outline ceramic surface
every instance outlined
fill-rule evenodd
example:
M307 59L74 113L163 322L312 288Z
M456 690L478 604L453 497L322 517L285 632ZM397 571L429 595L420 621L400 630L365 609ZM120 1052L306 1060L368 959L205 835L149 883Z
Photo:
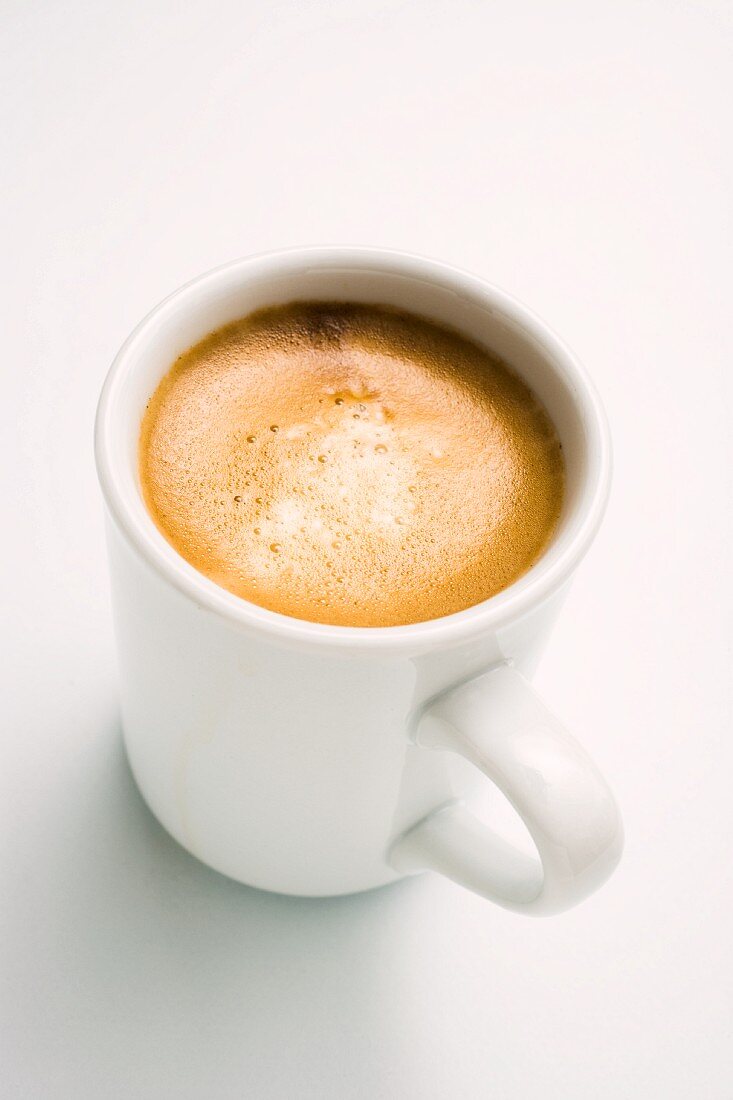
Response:
M200 859L235 879L269 890L306 895L338 894L367 889L420 870L434 869L506 907L532 913L557 912L576 903L604 881L620 857L623 833L613 798L591 761L537 698L528 682L572 576L601 520L608 491L610 452L606 423L595 391L571 352L530 312L490 284L432 260L372 249L297 249L235 262L189 283L154 310L123 346L106 381L98 412L96 446L98 471L108 513L108 538L126 747L136 780L151 809L175 838ZM558 427L566 457L568 486L564 515L552 547L524 578L489 601L442 619L409 626L371 629L326 626L288 618L247 603L213 584L181 559L156 529L143 504L136 475L136 445L144 403L175 357L211 330L260 306L317 297L383 303L414 310L455 327L504 356L542 398ZM537 847L539 860L530 859L493 834L470 811L487 784L483 774L500 787L521 815Z

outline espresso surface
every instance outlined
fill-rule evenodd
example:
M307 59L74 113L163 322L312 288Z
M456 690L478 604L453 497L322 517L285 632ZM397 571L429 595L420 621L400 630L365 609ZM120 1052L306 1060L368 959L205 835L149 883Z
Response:
M477 604L511 584L534 563L547 544L558 521L563 495L563 456L552 422L526 385L495 358L461 336L421 318L382 307L321 303L297 303L259 312L215 332L181 356L161 382L145 412L140 439L140 474L146 505L159 528L184 559L224 588L261 606L302 619L340 625L385 626L429 620Z

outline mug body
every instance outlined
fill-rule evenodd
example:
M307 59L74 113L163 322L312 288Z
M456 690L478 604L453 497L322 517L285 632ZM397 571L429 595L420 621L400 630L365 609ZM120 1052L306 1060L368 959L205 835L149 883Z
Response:
M147 804L169 832L198 858L235 879L270 890L307 896L346 893L378 886L400 876L387 859L393 841L431 812L459 797L471 803L484 797L485 781L463 757L420 748L412 736L421 711L438 694L505 660L531 676L573 571L593 535L604 505L608 474L602 418L595 394L571 353L528 311L489 284L432 261L374 249L299 249L241 261L203 276L167 299L139 327L120 352L103 391L97 422L97 460L105 501L125 743L134 775ZM177 356L214 329L255 309L297 299L348 300L398 306L450 325L502 356L536 391L558 428L566 459L567 492L563 515L553 544L528 574L491 600L445 618L403 627L349 628L303 622L259 608L217 587L182 560L154 526L142 502L137 469L138 434L146 402Z

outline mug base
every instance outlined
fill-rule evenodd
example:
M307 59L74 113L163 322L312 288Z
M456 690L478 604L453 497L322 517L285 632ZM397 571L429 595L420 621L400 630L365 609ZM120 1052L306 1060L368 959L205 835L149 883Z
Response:
M342 897L371 891L393 884L414 874L396 871L386 863L371 875L348 874L340 877L330 871L314 878L312 886L305 881L303 869L299 868L295 875L279 874L268 875L240 873L228 862L202 853L193 840L156 808L135 768L127 742L124 738L125 754L134 782L146 808L170 837L191 856L208 868L239 884L265 892L293 898L318 899Z

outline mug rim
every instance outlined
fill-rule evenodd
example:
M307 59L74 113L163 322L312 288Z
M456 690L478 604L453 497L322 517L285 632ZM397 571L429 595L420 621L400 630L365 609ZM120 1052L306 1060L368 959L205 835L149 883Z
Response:
M112 362L101 391L95 422L95 456L98 477L105 502L115 524L152 569L197 604L239 626L262 631L281 640L331 647L370 650L418 649L460 641L494 630L525 615L563 585L588 550L605 512L610 487L611 447L607 418L595 386L575 354L545 322L519 300L483 278L448 263L405 251L374 247L337 245L296 247L259 253L222 264L189 280L158 303L131 332ZM142 522L128 504L118 480L111 439L119 390L133 368L148 331L181 306L181 300L195 295L212 283L257 278L257 268L270 270L297 257L323 267L332 262L370 265L384 271L418 276L480 298L525 331L549 358L562 364L562 369L571 382L572 395L588 436L584 499L573 536L561 554L552 556L552 542L534 565L511 585L485 600L447 616L404 625L375 627L331 625L295 618L257 605L219 586L190 565L161 534L143 505L147 523Z

